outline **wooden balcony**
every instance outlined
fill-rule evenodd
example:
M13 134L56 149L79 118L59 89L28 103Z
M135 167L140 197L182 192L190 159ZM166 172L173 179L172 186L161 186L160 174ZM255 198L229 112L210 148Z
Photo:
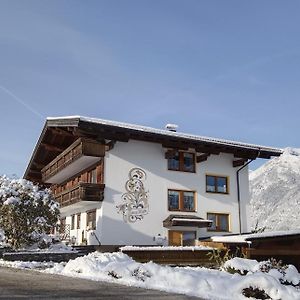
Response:
M94 140L83 138L79 138L71 145L41 170L42 174L42 178L43 182L48 183L54 183L58 184L69 178L84 169L94 164L102 158L105 154L105 145L101 144Z
M90 202L99 202L103 201L104 197L104 189L105 185L103 184L87 183L79 183L73 187L69 189L65 190L58 194L55 194L54 196L56 200L60 205L61 208L64 207L75 204L85 202L85 201Z

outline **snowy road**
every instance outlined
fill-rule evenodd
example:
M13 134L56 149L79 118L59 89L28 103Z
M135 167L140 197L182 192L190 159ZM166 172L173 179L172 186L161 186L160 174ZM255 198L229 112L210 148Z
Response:
M200 299L198 298L175 294L170 294L154 290L149 290L101 282L97 282L55 275L50 275L33 271L22 270L0 267L0 299L15 299L19 298L24 299L115 299L119 300L126 299L150 299L161 300Z

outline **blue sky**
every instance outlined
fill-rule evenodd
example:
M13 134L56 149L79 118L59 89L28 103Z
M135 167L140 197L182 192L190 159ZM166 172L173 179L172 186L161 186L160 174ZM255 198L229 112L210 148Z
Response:
M179 124L179 131L280 147L300 147L299 131L300 93L300 1L239 1L159 0L80 1L72 0L30 1L0 0L0 122L1 128L0 173L22 175L47 116L83 115L146 125L161 128L169 122ZM261 162L257 162L251 168L257 167Z

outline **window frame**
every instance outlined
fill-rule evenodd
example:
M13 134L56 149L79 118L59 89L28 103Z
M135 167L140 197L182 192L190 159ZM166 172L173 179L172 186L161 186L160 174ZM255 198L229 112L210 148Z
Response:
M66 221L66 217L62 217L61 219L60 217L60 222L59 226L60 225L59 229L59 233L64 233L66 229L67 224Z
M77 213L76 218L77 218L76 223L76 229L80 229L81 227L81 213Z
M195 230L168 230L168 242L169 246L175 245L171 244L171 238L172 234L176 233L180 235L181 242L181 246L184 246L184 240L183 238L185 233L193 233L195 236L195 242L197 239L197 231Z
M92 223L92 228L89 228L89 230L96 230L96 209L92 209L94 210L90 210L86 212L86 227L90 226L89 225L89 220L90 222L89 216L91 215L93 216Z
M210 174L206 174L205 180L206 186L205 184L206 189L206 193L219 194L228 195L229 193L229 176L221 175ZM219 178L226 179L226 192L222 192L218 191L218 183L217 185L218 180L217 179ZM215 186L215 191L212 191L208 190L208 177L213 177L215 181L214 188Z
M211 212L207 212L207 219L210 220L209 217L209 215L215 215L216 219L216 229L213 229L210 227L207 228L207 231L216 232L230 232L230 214L228 213L221 213ZM220 219L218 219L222 216L226 216L227 218L227 226L226 230L221 230L219 227Z
M71 215L71 230L74 230L75 228L75 214Z
M197 205L196 193L197 195L196 191L192 190L184 190L172 189L168 189L167 198L168 211L172 211L187 212L196 212L197 210L196 203ZM186 192L193 193L194 205L194 209L192 210L188 210L184 209L184 193ZM179 194L179 205L178 209L170 209L169 200L169 192L178 192Z
M175 151L175 154L167 158L167 166L168 170L173 171L183 172L192 173L196 173L196 156L194 152L188 151ZM184 154L191 154L193 157L193 170L190 171L185 169L184 166ZM179 165L178 169L174 168L170 168L169 160L171 160L177 153L179 157Z

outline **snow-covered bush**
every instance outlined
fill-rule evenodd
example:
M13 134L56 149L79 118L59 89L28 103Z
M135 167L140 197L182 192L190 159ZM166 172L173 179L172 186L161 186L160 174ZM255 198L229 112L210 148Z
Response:
M223 270L231 274L237 273L241 275L245 275L249 272L253 271L253 270L258 264L257 260L246 259L238 257L235 257L230 259L225 262L224 263L222 267Z
M259 289L260 288L249 286L251 287L245 288L244 288L242 293L245 297L249 298L260 299L271 299L269 295L263 290Z
M258 262L257 260L237 258L237 257L227 261L224 265L222 269L230 273L238 273L241 275L257 276L257 278L263 278L264 274L268 277L264 277L264 279L269 278L269 280L273 280L279 286L281 285L295 287L298 291L300 288L300 275L294 265L284 265L281 261L277 261L276 259L272 258L266 261ZM244 286L241 287L242 294L248 298L261 299L278 299L276 298L271 296L272 289L269 288L275 284L271 285L268 282L263 285L261 280L257 280L249 283L249 285L246 280Z
M50 190L43 189L29 181L22 179L10 179L5 176L0 176L0 227L3 231L7 242L15 249L20 247L29 245L35 242L39 241L40 237L49 232L52 227L56 224L59 214L59 206L51 194Z
M137 280L142 281L144 282L147 278L151 278L152 276L152 274L147 270L142 270L144 269L140 266L136 268L132 271L131 275L137 279Z
M225 262L223 266L223 270L228 272L232 274L233 273L238 273L241 275L245 275L248 273L265 273L270 275L276 278L283 284L288 285L292 285L295 287L300 286L300 275L297 270L293 265L286 265L281 262L276 260L277 259L272 258L266 261L259 262L253 259L246 259L235 257ZM232 272L233 269L236 272Z

